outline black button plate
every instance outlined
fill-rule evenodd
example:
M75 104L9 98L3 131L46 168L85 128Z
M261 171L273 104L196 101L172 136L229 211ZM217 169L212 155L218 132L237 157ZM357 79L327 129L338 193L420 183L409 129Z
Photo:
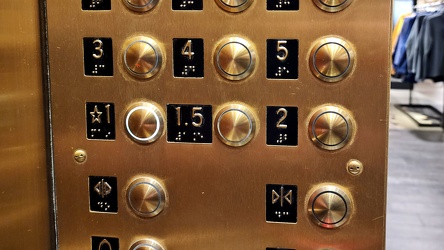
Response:
M171 104L167 104L167 142L188 143L212 143L212 106L208 105L191 105Z
M90 211L96 212L111 213L118 213L118 204L117 197L118 199L117 182L117 177L111 177L89 176L89 185L90 207Z
M119 250L119 240L118 238L104 237L96 236L92 236L92 250Z
M113 59L112 38L83 38L84 46L84 74L88 76L113 76Z
M114 103L103 103L87 102L86 105L86 112L87 134L87 138L91 140L115 140L116 136L115 131L115 118Z
M173 10L203 10L203 0L172 0L172 6Z
M267 78L272 79L298 79L298 71L299 49L299 41L294 39L267 39Z
M111 10L111 0L82 0L82 10Z
M269 106L267 109L267 145L282 146L298 146L298 108L296 107Z
M267 10L274 11L292 11L299 10L299 0L267 0Z
M204 77L204 43L203 39L175 38L173 41L174 72L174 77L183 77L200 78Z
M267 184L266 187L266 222L287 223L297 223L297 186L293 185Z

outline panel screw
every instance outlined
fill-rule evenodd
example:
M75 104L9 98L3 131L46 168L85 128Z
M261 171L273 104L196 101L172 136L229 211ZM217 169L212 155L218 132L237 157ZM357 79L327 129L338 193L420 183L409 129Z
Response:
M82 149L77 149L74 153L74 160L78 163L84 163L86 161L87 155L86 151L85 151Z
M348 173L354 176L358 176L359 175L363 172L364 168L364 166L359 160L351 159L347 164L347 169Z

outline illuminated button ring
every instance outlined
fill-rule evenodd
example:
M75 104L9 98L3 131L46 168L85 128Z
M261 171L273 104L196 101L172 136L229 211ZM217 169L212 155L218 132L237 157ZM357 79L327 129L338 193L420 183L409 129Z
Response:
M126 114L125 121L125 127L128 134L130 138L137 142L142 144L146 144L151 143L155 141L163 134L164 130L164 120L163 116L161 112L157 106L153 104L145 102L142 102L131 105Z

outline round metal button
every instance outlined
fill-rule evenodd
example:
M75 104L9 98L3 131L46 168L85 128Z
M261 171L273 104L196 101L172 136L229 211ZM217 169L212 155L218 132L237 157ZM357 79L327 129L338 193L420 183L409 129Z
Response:
M128 73L133 76L139 78L144 79L149 78L157 74L160 69L162 65L162 54L160 48L156 42L152 39L147 37L136 37L131 39L126 42L126 48L124 52L123 58L125 67Z
M130 248L130 250L164 250L164 249L159 243L154 240L149 239L147 240L141 240L134 243Z
M151 143L155 141L163 134L164 126L164 119L159 109L154 105L150 103L145 102L142 102L131 105L126 114L125 123L125 128L131 139L139 143L145 143L143 144Z
M219 7L226 11L234 13L241 12L250 7L254 0L215 0Z
M222 40L216 50L215 58L215 62L216 68L220 75L224 77L229 80L240 80L244 79L250 75L253 71L255 66L256 58L256 54L254 49L252 45L246 40L242 38L237 37L233 37Z
M323 149L330 150L336 150L341 148L345 146L350 139L352 134L353 128L352 120L348 114L343 110L337 107L331 106L327 106L317 111L312 117L310 121L309 130L309 134L311 139L315 145Z
M351 206L351 202L347 194L342 190L338 187L332 185L328 185L318 189L310 195L309 202L308 211L311 216L313 222L322 227L327 228L336 228L342 226L348 219L350 215Z
M159 0L123 0L124 4L130 9L137 12L145 12L150 10L156 6L158 4Z
M215 119L216 125L218 138L223 142L228 145L237 147L242 146L246 144L251 141L254 136L256 128L256 124L255 119L253 115L249 109L242 105L238 104L233 104L225 107L217 113L216 120Z
M325 38L319 41L313 48L310 55L310 69L315 76L320 79L327 82L337 82L343 79L349 75L354 65L355 55L352 47L345 41L338 38L331 37L329 38Z
M352 0L313 0L316 6L321 9L327 12L338 12L348 7L352 2Z
M150 218L155 216L162 212L165 206L166 200L166 196L164 188L157 181L152 178L145 177L147 178L140 178L132 182L129 186L127 192L127 200L130 207L133 212L137 215L146 218Z

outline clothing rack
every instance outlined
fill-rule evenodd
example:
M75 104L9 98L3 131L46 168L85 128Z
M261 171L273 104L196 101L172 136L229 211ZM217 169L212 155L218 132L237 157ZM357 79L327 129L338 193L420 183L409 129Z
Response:
M413 0L414 4L413 8L414 10L430 8L439 7L444 4L444 0L440 0L428 3L422 4L417 4L417 0Z
M443 107L443 112L441 112L431 105L427 105L413 104L413 93L414 83L410 81L409 86L409 104L400 105L396 105L397 109L398 108L414 120L419 126L426 127L440 127L444 130L444 104ZM413 0L413 8L416 13L419 10L427 10L431 8L439 8L440 6L444 6L444 0L441 0L433 2L421 4L417 4L417 0ZM432 123L425 123L416 117L418 113L427 117L432 121ZM444 102L444 85L443 87L443 104ZM440 121L438 122L433 122L434 121Z

